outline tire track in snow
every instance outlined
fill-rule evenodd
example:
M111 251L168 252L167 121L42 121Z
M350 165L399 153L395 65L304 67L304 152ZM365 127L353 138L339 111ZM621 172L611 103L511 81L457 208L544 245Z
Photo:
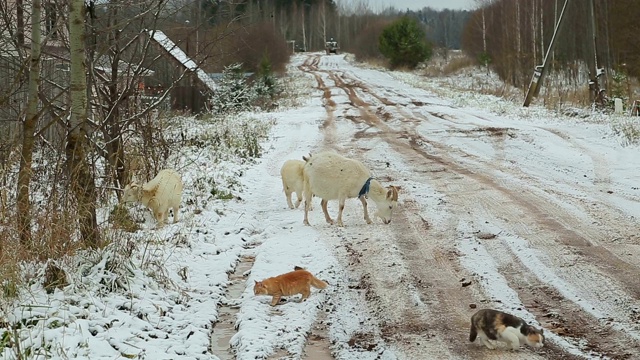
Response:
M378 304L377 316L383 318L389 333L402 333L402 336L387 339L402 348L408 358L414 358L420 354L430 353L439 358L467 358L472 355L477 358L476 350L469 350L470 345L460 346L460 339L464 342L468 335L469 302L460 297L460 285L457 276L443 276L449 281L441 281L444 269L450 269L452 275L458 272L451 267L451 254L443 252L436 256L434 271L420 271L416 269L429 269L424 266L434 247L427 246L428 242L416 244L414 239L424 237L424 230L401 232L400 236L377 229L378 234L383 233L400 244L404 238L403 249L404 259L400 259L396 264L407 262L416 275L407 280L402 280L393 285L380 280L388 277L387 270L379 265L390 258L387 251L392 244L383 245L377 252L369 240L365 245L360 246L357 241L352 241L350 246L360 248L360 252L365 253L375 258L367 260L374 265L357 266L351 264L365 273L371 281L366 285L370 292L369 301ZM422 314L413 312L392 315L407 305L400 304L416 303L416 296L405 299L407 295L397 296L411 292L412 287L417 295L417 302L423 304ZM369 109L360 109L361 113L367 122L378 126L382 124ZM354 104L366 104L356 98L357 93L347 86L344 90ZM491 359L511 358L509 354L493 354L486 354ZM426 308L436 307L432 312L443 316L427 316ZM340 86L345 84L335 73L331 78ZM408 226L407 221L402 221L400 228L417 228L413 225ZM417 229L422 229L425 221L420 217ZM453 299L459 299L455 306L448 305ZM407 322L416 324L410 332L412 326L400 325ZM388 292L395 294L390 300ZM458 333L456 337L451 337L451 333ZM443 241L447 241L446 236L442 236ZM423 299L429 304L425 307ZM415 251L425 247L424 251ZM439 295L433 296L435 290ZM428 340L434 336L433 342Z
M455 169L455 170L460 173L464 176L470 177L474 177L474 172L470 171L467 170L459 166ZM446 165L450 165L454 163L455 162L443 162L442 159L438 159L441 164ZM354 93L354 92L349 90L345 90L352 98ZM370 112L365 111L364 116L365 118L371 116ZM489 185L491 185L496 188L500 188L500 186L496 186L496 184L489 181ZM377 125L375 121L372 121L372 125ZM518 197L514 194L510 194L512 198L513 196ZM481 178L481 180L488 180L485 178ZM537 217L540 219L544 219L544 217ZM356 101L351 101L354 103L359 103ZM419 147L415 145L414 143L415 148ZM487 181L483 182L486 186L486 182ZM386 129L381 129L386 131L388 130ZM390 137L386 137L387 140ZM433 158L434 157L430 156L429 157ZM396 146L398 145L397 143Z

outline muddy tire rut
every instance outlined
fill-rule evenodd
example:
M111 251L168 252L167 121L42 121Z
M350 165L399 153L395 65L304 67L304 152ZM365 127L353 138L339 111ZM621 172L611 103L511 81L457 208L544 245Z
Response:
M363 122L377 131L354 130L351 143L332 143L333 137L325 141L325 146L344 149L367 159L366 150L374 139L386 143L398 158L413 169L413 176L379 164L372 172L387 175L391 183L401 183L406 189L393 223L386 228L379 225L349 229L343 240L349 243L351 256L342 255L344 265L361 274L386 341L398 347L408 359L422 354L437 354L439 358L517 359L519 355L506 352L492 352L468 342L468 321L475 307L489 307L494 304L477 283L480 275L461 266L458 243L477 241L500 266L500 273L522 301L522 307L534 316L547 330L580 347L583 355L600 358L632 359L640 357L638 317L640 286L637 264L617 255L625 251L612 239L626 239L630 245L636 243L638 223L624 224L626 219L606 201L585 201L584 197L565 193L505 163L505 143L518 135L515 129L490 127L471 129L457 120L439 105L432 110L428 102L419 102L420 108L407 109L376 92L376 85L367 83L348 71L323 68L322 56L310 56L307 64L300 69L315 76L327 102L333 104L327 114L334 121L349 121L361 127ZM495 146L496 159L482 159L461 149L424 137L417 126L432 123L441 129L463 136L475 136ZM521 350L529 358L568 359L582 357L550 342L541 351ZM489 225L498 234L488 240L480 240L459 229L462 223L481 231ZM439 199L425 199L410 190L412 182L426 184L439 194ZM604 190L609 179L603 159L589 153L594 159L598 180ZM518 247L522 238L542 256L532 260L525 257ZM397 257L400 277L395 283L389 279L388 260ZM571 290L565 294L547 283L551 274ZM337 104L329 97L341 90L350 100L350 104ZM415 97L396 89L384 89L407 97L417 107ZM583 217L567 212L567 205L580 209ZM356 205L350 204L345 213L362 211ZM492 220L490 224L476 224L479 218ZM396 249L398 253L391 257L388 249ZM470 286L460 285L470 280ZM350 116L355 111L360 117Z

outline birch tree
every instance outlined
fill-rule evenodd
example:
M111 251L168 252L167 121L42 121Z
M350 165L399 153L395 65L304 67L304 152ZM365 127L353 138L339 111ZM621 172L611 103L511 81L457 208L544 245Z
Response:
M22 132L22 143L20 167L18 176L17 189L17 216L20 234L20 241L23 246L29 247L31 244L31 216L30 195L29 190L32 172L32 158L34 146L34 136L38 119L38 103L40 87L41 34L41 19L42 7L41 0L33 0L32 5L32 27L31 50L28 87L28 100L25 119L23 123Z
M67 137L66 154L70 185L76 200L78 223L82 240L87 247L98 247L99 237L96 214L96 193L94 176L89 159L87 131L87 90L85 54L85 11L84 0L70 0L69 5L70 74L70 93L71 103Z

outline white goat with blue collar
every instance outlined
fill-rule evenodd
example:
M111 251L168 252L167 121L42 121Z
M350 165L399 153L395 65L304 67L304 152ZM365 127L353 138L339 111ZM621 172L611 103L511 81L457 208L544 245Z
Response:
M398 199L398 188L394 186L384 187L376 180L372 178L369 170L360 162L329 151L303 157L306 163L304 167L304 185L305 209L304 224L309 226L308 213L313 195L321 198L322 209L326 220L330 225L335 223L329 215L327 209L328 200L339 200L339 208L337 226L343 226L342 215L346 198L359 198L363 205L364 213L364 219L368 224L372 223L367 210L367 197L376 202L377 210L374 216L380 217L385 224L389 224Z

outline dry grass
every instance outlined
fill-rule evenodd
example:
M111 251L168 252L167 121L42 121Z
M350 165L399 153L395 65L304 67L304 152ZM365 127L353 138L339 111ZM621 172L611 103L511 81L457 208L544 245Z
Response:
M67 175L64 149L55 149L44 143L39 143L33 158L30 198L31 206L31 241L27 244L21 244L20 239L21 230L15 221L16 197L16 184L19 165L18 157L9 162L5 162L0 177L2 204L0 211L0 284L3 290L1 296L15 296L14 288L20 285L20 263L25 262L44 264L51 259L59 259L72 256L85 247L79 239L75 198L72 192ZM150 118L135 123L127 134L131 146L127 154L138 154L148 160L138 166L140 176L152 173L163 167L172 150L180 145L179 141L166 139L162 133L168 125L164 120ZM101 162L97 161L95 165L98 196L98 204L108 204L116 198L114 189L103 185L113 183L105 172ZM114 213L116 227L135 230L137 225L128 218L122 209L117 209ZM61 286L54 275L52 282L56 286ZM42 275L58 273L54 270Z
M474 59L465 55L463 56L459 56L453 57L450 61L446 63L442 70L442 75L446 76L448 75L457 73L462 70L477 65Z
M612 123L611 126L614 132L615 133L623 138L625 145L635 145L640 144L640 117L624 117L615 119Z
M476 61L472 58L461 52L457 51L448 51L446 55L441 52L443 51L438 51L430 61L426 65L423 71L424 75L429 76L447 76L455 74L465 69L472 67L476 65Z

